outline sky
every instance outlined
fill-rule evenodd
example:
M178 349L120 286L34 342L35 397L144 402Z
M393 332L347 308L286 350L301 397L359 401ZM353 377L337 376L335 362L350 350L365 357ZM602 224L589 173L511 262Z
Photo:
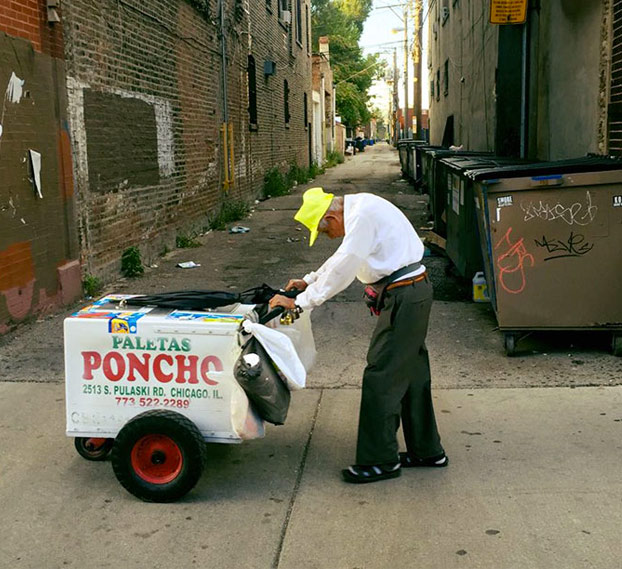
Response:
M374 0L372 12L365 23L363 33L359 42L365 53L379 53L388 63L390 70L393 66L393 50L397 47L397 65L402 77L404 57L403 32L403 13L402 6L405 0ZM374 105L379 107L384 113L388 110L389 102L391 95L390 88L385 82L378 82L370 89L370 94L375 96ZM426 74L427 20L425 20L423 28L423 61L422 68ZM409 100L411 107L413 103L413 92L412 81L414 76L412 61L409 67ZM411 17L409 17L409 44L412 44L414 33L414 25ZM424 88L422 106L428 109L428 89ZM403 83L400 79L400 106L403 106ZM427 11L428 0L424 0L423 14L424 18ZM396 34L391 32L395 29L400 29ZM423 84L428 84L424 79Z

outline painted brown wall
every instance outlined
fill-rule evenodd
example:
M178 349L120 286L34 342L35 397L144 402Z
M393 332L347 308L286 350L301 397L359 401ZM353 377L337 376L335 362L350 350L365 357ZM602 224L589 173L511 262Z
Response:
M0 136L0 334L6 332L19 322L75 300L81 295L81 278L77 255L73 201L73 180L66 113L65 72L62 57L62 29L56 25L47 24L45 2L25 1L6 2L0 8L0 69L0 87L3 91L0 114L1 131ZM35 192L29 149L41 153L41 197ZM12 94L7 91L10 85L15 88Z

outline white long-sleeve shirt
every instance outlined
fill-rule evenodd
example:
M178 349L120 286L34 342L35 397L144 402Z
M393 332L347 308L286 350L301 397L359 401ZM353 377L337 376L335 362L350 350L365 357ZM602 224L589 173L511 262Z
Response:
M316 271L305 275L303 279L308 285L307 289L296 297L296 304L305 310L316 307L348 287L356 277L365 284L371 284L405 266L421 261L424 250L423 243L406 217L398 208L383 198L367 193L344 196L344 217L345 235L343 241L335 253ZM419 269L401 277L413 276L423 273L426 268L422 265Z

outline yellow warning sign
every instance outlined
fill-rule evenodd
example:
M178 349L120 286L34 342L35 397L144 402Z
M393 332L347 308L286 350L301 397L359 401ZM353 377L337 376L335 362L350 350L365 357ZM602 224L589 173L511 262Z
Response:
M526 20L527 6L527 0L491 0L490 19L490 24L524 24Z

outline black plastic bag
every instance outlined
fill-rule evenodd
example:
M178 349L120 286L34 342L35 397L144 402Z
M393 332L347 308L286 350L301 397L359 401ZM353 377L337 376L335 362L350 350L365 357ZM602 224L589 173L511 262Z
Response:
M291 395L289 390L277 372L268 354L256 338L250 337L244 347L241 355L234 366L234 375L239 383L246 393L258 415L264 420L276 425L281 425L285 422L289 407ZM244 358L253 355L254 353L257 357Z
M205 290L191 290L167 292L151 295L139 295L123 301L126 305L135 306L152 306L182 310L200 310L213 309L240 302L247 304L261 304L266 303L276 294L283 294L294 297L296 293L289 292L285 293L262 283L262 285L237 293L225 291Z

